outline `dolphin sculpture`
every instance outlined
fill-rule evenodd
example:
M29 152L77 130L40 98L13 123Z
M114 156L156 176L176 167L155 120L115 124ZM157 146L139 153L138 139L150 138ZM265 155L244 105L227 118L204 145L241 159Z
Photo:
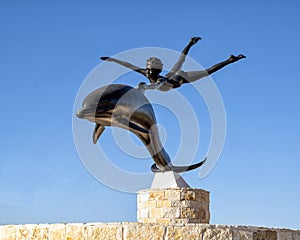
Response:
M143 93L143 91L127 85L119 84L112 84L97 89L86 96L82 105L82 109L78 110L76 114L78 118L86 119L92 122L96 123L93 135L93 143L96 143L105 129L105 126L110 126L119 127L130 131L136 135L143 143L155 162L150 169L154 172L162 172L166 171L183 172L195 169L201 166L206 160L206 158L201 162L188 166L173 166L169 156L161 143L158 132L154 111L150 103Z

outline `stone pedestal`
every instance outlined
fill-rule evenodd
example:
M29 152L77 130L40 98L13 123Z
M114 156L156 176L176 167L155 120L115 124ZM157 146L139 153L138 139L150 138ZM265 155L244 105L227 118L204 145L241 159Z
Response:
M137 216L138 222L145 223L162 223L166 224L181 223L209 223L210 218L209 205L209 192L204 190L191 188L178 173L169 171L162 173L155 173L151 188L152 189L139 191L137 194Z
M209 205L209 192L200 189L186 188L168 188L164 189L152 189L139 191L137 195L137 209L138 207L137 216L138 222L145 223L158 223L169 224L178 223L182 224L189 223L209 223L210 218Z

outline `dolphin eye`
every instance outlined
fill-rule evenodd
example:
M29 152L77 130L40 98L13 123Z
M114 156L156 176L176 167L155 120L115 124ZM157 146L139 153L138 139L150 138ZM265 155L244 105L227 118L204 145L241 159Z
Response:
M99 101L96 107L96 108L103 109L108 109L106 110L114 108L114 104L112 102L106 101Z

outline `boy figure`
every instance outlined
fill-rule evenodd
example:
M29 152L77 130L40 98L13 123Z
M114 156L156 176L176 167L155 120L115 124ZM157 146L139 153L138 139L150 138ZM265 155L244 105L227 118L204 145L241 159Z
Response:
M246 57L241 54L237 56L232 55L226 60L218 63L205 70L193 71L185 72L181 70L186 57L191 47L197 43L202 38L198 37L193 37L182 51L180 56L177 62L170 71L164 76L159 75L161 74L163 68L163 64L161 60L155 57L151 57L147 60L145 69L138 67L127 62L112 58L108 57L101 57L101 60L118 63L123 66L131 69L143 75L150 80L150 85L143 82L139 83L137 88L142 90L153 89L157 89L161 91L168 91L174 88L178 88L183 84L192 82L198 80L211 74L226 66L239 60Z

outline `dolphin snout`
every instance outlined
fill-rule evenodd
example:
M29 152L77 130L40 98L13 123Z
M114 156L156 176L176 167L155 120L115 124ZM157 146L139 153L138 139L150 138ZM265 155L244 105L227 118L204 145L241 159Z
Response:
M84 116L83 111L84 110L81 109L77 110L76 115L78 118L83 118Z
M76 111L76 115L78 118L92 120L94 123L95 117L95 109L91 108L84 108L80 109Z

